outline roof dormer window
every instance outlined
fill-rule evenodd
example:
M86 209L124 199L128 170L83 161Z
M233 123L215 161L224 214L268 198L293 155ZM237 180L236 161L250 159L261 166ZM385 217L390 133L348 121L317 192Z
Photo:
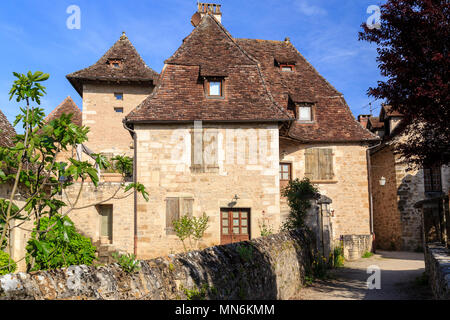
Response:
M108 63L112 68L116 69L120 69L122 66L122 61L117 59L110 59L109 58Z
M224 97L224 79L222 78L208 78L206 79L205 80L205 92L207 97L212 98L219 98Z
M301 122L313 122L314 120L314 109L313 104L309 103L302 103L297 106L297 120Z
M280 66L280 70L283 72L292 72L294 71L294 67L293 65L281 64Z

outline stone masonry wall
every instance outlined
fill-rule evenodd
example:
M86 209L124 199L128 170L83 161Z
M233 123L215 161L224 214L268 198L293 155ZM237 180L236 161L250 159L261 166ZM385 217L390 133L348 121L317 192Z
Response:
M280 212L278 126L274 124L251 124L247 125L229 124L225 125L221 124L205 126L207 132L213 131L217 132L217 166L205 172L197 172L191 168L191 143L192 125L136 125L137 139L137 169L138 181L144 184L150 196L150 202L145 202L140 196L138 200L138 256L145 259L182 251L183 247L175 235L166 235L166 199L170 197L185 197L193 199L193 216L200 216L205 212L210 218L210 225L206 232L202 246L220 245L221 239L220 212L221 208L228 208L236 194L240 198L233 204L234 208L250 208L250 237L254 238L260 235L259 222L263 215L276 231L280 228Z
M310 244L299 231L290 233L283 233L246 242L214 247L199 251L174 255L142 262L140 271L131 275L127 274L116 264L99 267L76 266L54 271L44 271L27 274L21 273L0 277L0 299L43 300L47 299L70 300L90 299L121 300L154 300L183 299L187 298L185 289L191 290L206 289L205 298L222 300L233 299L288 299L296 293L304 283L305 272L311 264ZM253 252L248 257L240 252L242 246Z
M425 251L425 257L426 271L428 275L430 285L432 289L433 293L435 299L440 300L450 300L450 250L445 248L439 244L428 244Z
M143 101L153 91L153 87L121 85L110 85L87 84L83 86L83 103L82 120L84 125L90 128L88 135L89 140L86 144L90 149L96 153L107 153L133 155L133 151L130 147L132 143L132 139L130 134L123 126L122 119ZM123 93L123 100L116 100L114 93ZM123 108L123 113L118 113L113 109L117 107Z
M373 154L371 157L374 223L374 227L377 247L381 249L406 250L415 250L422 246L421 216L420 211L414 208L415 203L424 199L425 195L424 191L423 170L406 171L406 165L399 160L398 156L394 155L392 146L388 146L383 149ZM382 176L386 178L386 184L382 187L379 182Z
M332 181L327 182L321 181L312 181L318 188L320 193L332 199L331 209L334 210L334 215L331 219L333 230L333 240L339 240L341 235L370 235L370 220L367 167L366 154L366 147L358 144L310 145L301 145L282 139L280 143L280 154L282 154L280 161L292 164L292 179L303 179L305 171L305 150L312 147L323 148L331 148L333 151L333 166L335 177ZM283 203L282 212L288 213L287 203Z

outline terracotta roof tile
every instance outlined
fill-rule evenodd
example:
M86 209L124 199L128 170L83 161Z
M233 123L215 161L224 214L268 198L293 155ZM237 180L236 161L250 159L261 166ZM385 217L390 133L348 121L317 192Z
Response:
M81 111L69 95L65 100L50 113L45 119L46 122L50 122L54 119L58 118L63 114L72 114L72 122L78 126L82 126L82 113Z
M14 145L13 140L16 134L16 132L14 128L7 119L6 117L0 109L0 146L3 147L11 147Z
M91 81L95 80L100 81L117 81L115 82L126 81L156 82L158 78L159 74L147 66L135 48L124 33L117 42L93 65L87 68L77 71L66 76L71 83L80 95L82 95L82 83L86 81ZM113 61L120 61L120 68L115 68L109 64Z
M293 103L314 103L314 123L307 124L296 121L289 132L289 137L305 142L359 141L372 140L378 140L378 138L359 124L352 114L341 93L323 78L315 69L297 50L289 41L274 41L247 39L237 39L236 41L251 55L257 59L260 63L265 77L268 81L271 93L277 102L293 115L296 109L292 107ZM282 72L278 64L294 64L293 72Z
M187 38L173 56L167 60L159 81L158 85L150 96L125 118L129 122L170 121L191 121L195 120L212 121L269 121L290 120L289 115L280 107L276 103L270 94L257 62L242 49L215 18L207 14ZM224 99L213 99L205 96L203 76L217 76L224 77Z

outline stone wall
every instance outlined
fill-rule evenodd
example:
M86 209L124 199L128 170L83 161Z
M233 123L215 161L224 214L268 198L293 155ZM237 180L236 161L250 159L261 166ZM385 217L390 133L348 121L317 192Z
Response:
M130 134L123 126L122 119L142 102L146 98L153 92L153 86L112 85L86 84L83 87L83 100L82 123L90 128L87 145L90 149L96 153L102 153L125 154L129 156L133 156L133 151L130 147L132 143L132 139ZM116 100L114 93L123 93L123 100ZM123 108L123 113L116 112L113 108Z
M343 243L344 255L345 259L350 261L359 259L367 252L372 252L372 235L344 235L342 238Z
M333 151L333 167L335 176L332 181L312 181L318 188L320 193L332 199L331 209L333 210L333 214L331 218L331 222L333 226L333 240L339 240L342 235L357 235L370 234L370 219L368 185L367 165L366 154L366 147L358 144L337 144L303 145L282 139L280 141L280 152L281 156L280 161L292 164L292 179L303 179L305 172L305 150L312 147L323 148L331 148ZM282 213L284 216L288 214L289 210L286 203L282 203Z
M373 200L374 229L376 237L375 241L377 248L381 249L396 250L415 250L422 246L421 216L420 212L414 207L415 203L425 198L423 176L423 170L418 170L406 171L406 165L399 160L398 156L394 155L392 146L387 146L371 155L371 161ZM381 177L386 177L386 184L382 187L379 182Z
M246 242L214 247L199 251L174 255L141 262L141 271L131 275L125 274L117 264L99 267L75 266L60 270L36 272L28 274L22 273L0 277L0 299L109 299L131 300L142 299L154 300L165 299L187 299L185 289L194 291L205 287L205 298L222 300L231 299L290 299L304 284L305 271L311 263L310 244L300 231L291 233L283 233ZM252 248L251 256L247 256L240 251L242 247Z
M144 184L150 196L150 202L145 202L140 196L138 200L138 256L145 259L182 251L183 247L175 235L167 234L166 205L167 198L188 198L193 199L192 215L200 216L205 212L210 218L210 225L205 234L203 246L213 246L221 243L221 223L220 214L221 208L241 208L250 209L250 238L260 237L259 223L263 215L275 230L279 230L280 222L279 153L278 124L214 124L205 125L204 130L216 138L214 147L217 158L216 164L204 171L196 171L192 165L192 139L193 129L192 124L170 125L149 125L140 124L135 126L137 137L137 180ZM232 200L236 194L239 200ZM206 147L213 147L212 143Z
M425 257L426 271L429 279L429 283L432 289L433 293L435 299L440 300L450 300L450 250L445 248L439 244L427 244L425 252Z

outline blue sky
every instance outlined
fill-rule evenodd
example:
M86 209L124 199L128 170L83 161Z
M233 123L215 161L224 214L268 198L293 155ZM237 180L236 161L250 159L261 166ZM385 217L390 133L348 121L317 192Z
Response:
M11 122L16 117L18 105L14 101L10 102L8 95L13 79L12 72L43 71L52 75L46 83L48 95L42 100L42 106L48 114L65 98L70 95L78 105L82 106L81 98L65 78L67 74L92 65L118 40L124 30L148 65L159 73L165 60L173 54L193 28L189 21L196 8L196 0L97 0L93 1L67 0L52 1L46 0L8 0L0 3L0 42L2 46L0 53L1 68L0 79L0 108ZM366 95L367 89L382 79L376 61L376 46L357 40L360 26L370 16L366 11L369 5L380 4L379 0L263 0L256 1L228 0L217 1L222 5L222 23L234 37L282 40L287 37L321 74L344 95L354 115L369 113L368 103L374 100ZM65 12L70 5L78 5L81 10L81 30L69 30L65 23L70 15ZM379 102L374 102L375 114L379 113Z

